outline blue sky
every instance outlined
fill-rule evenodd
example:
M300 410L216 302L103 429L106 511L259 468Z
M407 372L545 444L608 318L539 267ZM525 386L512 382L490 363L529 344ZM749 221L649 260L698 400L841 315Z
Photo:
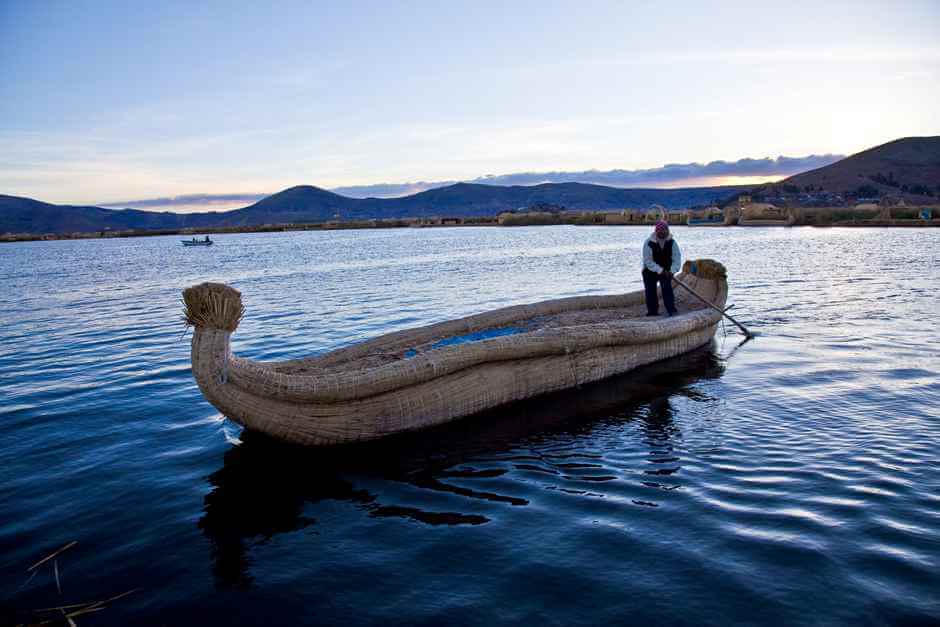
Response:
M43 2L0 0L0 192L56 202L97 203L180 195L271 193L295 184L341 187L420 181L446 181L529 172L659 168L665 164L766 157L847 154L903 136L940 134L940 2L833 2L737 3L513 2L379 3Z

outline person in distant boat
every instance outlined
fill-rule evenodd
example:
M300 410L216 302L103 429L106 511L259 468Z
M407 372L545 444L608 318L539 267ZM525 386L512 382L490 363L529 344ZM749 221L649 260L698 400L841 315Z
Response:
M210 240L209 236L207 236L209 235L205 236L205 240L203 241L208 242L210 241Z
M667 222L660 220L655 223L654 233L644 242L643 251L643 263L642 276L644 281L647 316L659 316L657 290L657 283L661 286L662 296L666 311L670 317L677 313L672 285L672 275L681 269L681 252L679 246L672 237Z

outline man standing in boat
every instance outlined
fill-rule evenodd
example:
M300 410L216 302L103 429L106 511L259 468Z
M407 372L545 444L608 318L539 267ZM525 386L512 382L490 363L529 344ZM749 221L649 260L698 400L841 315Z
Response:
M666 311L670 317L677 313L672 285L672 275L681 269L681 252L679 246L672 237L667 223L663 220L658 220L655 225L654 231L645 242L643 248L643 267L642 274L644 283L647 312L647 316L658 316L657 282L661 285L662 296Z

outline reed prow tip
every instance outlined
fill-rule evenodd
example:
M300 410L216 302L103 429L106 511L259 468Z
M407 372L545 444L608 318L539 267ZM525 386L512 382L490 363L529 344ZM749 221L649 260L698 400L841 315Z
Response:
M244 314L244 308L239 291L227 285L220 283L207 282L183 289L184 315L185 323L198 329L210 328L230 332L234 332Z

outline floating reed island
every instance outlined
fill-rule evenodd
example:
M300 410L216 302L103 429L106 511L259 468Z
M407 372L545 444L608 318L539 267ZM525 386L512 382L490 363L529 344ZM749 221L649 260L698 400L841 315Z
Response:
M643 291L624 294L565 298L503 308L459 319L397 332L306 359L277 362L257 362L232 355L230 340L245 312L239 290L223 284L205 283L183 290L185 321L192 326L192 371L204 397L230 419L248 428L291 442L309 445L328 445L372 440L393 434L430 427L514 401L603 379L702 347L713 338L728 296L725 266L713 260L687 261L677 279L702 297L702 301L683 290L676 293L680 314L672 317L646 317Z

